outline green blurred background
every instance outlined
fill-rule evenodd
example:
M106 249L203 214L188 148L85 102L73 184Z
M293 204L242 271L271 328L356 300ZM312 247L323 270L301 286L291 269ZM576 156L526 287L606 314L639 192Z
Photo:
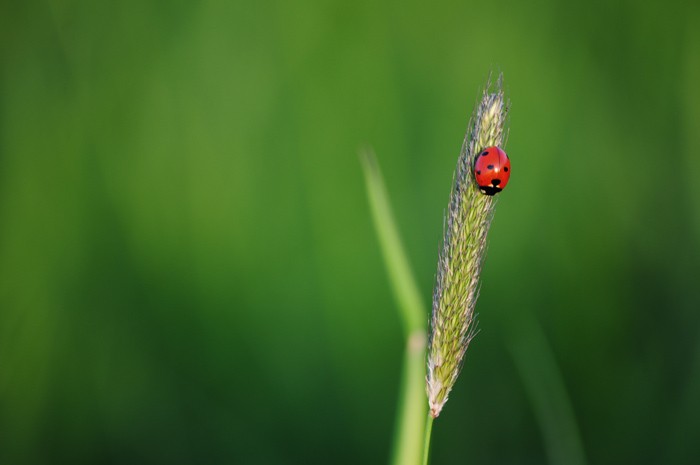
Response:
M481 332L470 348L462 375L433 432L433 464L550 464L542 414L524 380L538 380L547 400L546 353L561 371L589 463L690 464L700 461L700 7L691 1L389 1L104 1L3 1L0 18L0 463L328 464L386 463L389 457L404 340L370 217L357 149L368 142L375 148L409 255L428 306L453 170L469 115L490 70L503 71L512 106L508 149L514 175L498 203L478 308Z

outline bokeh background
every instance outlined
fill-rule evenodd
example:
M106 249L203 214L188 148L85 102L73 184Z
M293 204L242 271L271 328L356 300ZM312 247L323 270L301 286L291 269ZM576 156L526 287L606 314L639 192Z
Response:
M490 71L503 72L512 107L508 150L513 166L511 184L499 197L478 309L481 332L470 348L461 378L433 432L433 464L553 464L546 438L561 413L548 404L552 366L562 382L588 463L696 464L700 456L700 3L687 1L351 1L136 1L108 2L35 0L0 5L0 464L192 464L380 464L389 459L404 339L368 209L357 149L365 143L374 146L426 307L430 297L452 175L469 114Z

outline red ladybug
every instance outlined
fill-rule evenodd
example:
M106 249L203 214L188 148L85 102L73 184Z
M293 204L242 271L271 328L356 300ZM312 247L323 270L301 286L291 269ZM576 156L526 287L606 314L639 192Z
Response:
M492 196L501 191L505 188L509 180L511 167L510 161L506 153L498 147L494 146L483 149L476 157L474 167L474 173L477 184L482 193Z

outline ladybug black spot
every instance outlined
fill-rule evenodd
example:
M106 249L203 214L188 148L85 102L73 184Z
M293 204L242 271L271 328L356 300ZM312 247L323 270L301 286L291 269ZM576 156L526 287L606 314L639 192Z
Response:
M481 153L481 156L485 156L488 155L488 151L485 151Z
M508 172L508 167L504 167L504 171L507 172Z
M491 164L486 167L490 170L492 170L494 167L494 165Z

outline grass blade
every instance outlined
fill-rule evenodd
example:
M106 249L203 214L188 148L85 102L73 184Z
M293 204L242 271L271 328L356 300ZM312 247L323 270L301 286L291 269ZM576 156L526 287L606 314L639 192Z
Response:
M427 314L396 226L383 179L374 155L370 150L364 150L360 155L366 183L367 192L375 229L379 240L384 261L390 280L406 339L404 362L391 463L395 465L417 465L421 463L424 438L424 420L427 414L427 403L425 391L425 361Z

